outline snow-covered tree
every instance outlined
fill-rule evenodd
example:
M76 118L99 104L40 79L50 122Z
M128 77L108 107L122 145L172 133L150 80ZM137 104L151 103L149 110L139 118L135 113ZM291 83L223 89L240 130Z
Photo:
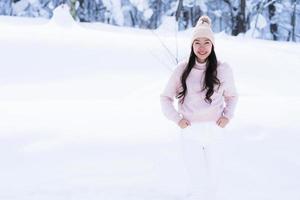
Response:
M0 0L0 15L6 15L30 17L38 17L51 18L53 14L53 10L61 4L68 4L70 8L70 12L74 19L81 22L101 22L121 26L127 26L139 28L154 29L158 28L161 24L165 16L173 16L177 22L179 30L184 30L194 26L201 15L208 15L212 20L212 27L215 32L224 32L231 35L237 35L241 34L247 36L273 40L300 41L300 0Z
M12 15L12 6L11 8L12 1L10 0L1 0L0 3L0 15Z

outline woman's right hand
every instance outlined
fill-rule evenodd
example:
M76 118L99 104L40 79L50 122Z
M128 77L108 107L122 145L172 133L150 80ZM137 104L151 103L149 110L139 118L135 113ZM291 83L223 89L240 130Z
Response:
M189 121L188 120L183 118L184 119L181 119L178 123L178 125L181 126L179 127L183 129L186 128L186 127L191 125Z

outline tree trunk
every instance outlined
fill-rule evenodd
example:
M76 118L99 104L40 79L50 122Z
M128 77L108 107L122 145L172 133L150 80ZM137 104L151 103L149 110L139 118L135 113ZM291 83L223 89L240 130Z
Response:
M294 6L293 11L291 18L292 34L291 32L292 36L292 41L296 42L295 33L296 19L296 7L297 3L296 5L296 0L294 0L293 4L294 2Z
M234 24L232 32L232 35L236 36L237 35L240 33L242 33L246 32L246 25L245 20L246 22L245 12L246 4L246 0L241 0L240 3L240 7L238 12L236 16L235 17Z
M231 31L233 31L235 24L234 16L233 11L233 7L230 1L231 0L223 0L227 5L228 3L228 5L230 9L230 13L231 27Z
M131 21L132 27L136 27L135 18L132 12L133 11L129 11L129 13Z
M192 21L191 26L193 27L195 26L199 18L200 17L201 17L203 13L199 6L194 6L193 9L193 14L192 19L191 23Z
M274 17L276 12L275 1L271 0L268 0L268 2L274 1L268 5L269 16L270 24L270 31L273 36L273 40L277 41L278 39L278 27L277 23L273 20Z
M183 8L183 0L179 0L176 12L175 17L176 21L178 22L180 15L181 12Z

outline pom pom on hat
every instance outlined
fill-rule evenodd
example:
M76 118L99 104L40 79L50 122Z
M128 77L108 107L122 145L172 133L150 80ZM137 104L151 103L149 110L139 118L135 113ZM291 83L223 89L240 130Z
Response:
M191 44L193 44L194 40L198 38L203 37L208 38L213 44L215 47L214 35L213 31L211 29L211 19L207 16L201 16L198 20L196 26L195 26L192 38Z
M209 27L211 26L211 19L207 16L201 16L198 20L197 25L196 23L196 28L198 26L205 25Z

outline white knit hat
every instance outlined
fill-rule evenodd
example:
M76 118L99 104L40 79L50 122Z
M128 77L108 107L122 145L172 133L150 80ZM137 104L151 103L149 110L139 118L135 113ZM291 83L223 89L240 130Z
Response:
M213 44L215 47L214 34L211 28L211 19L207 16L201 16L198 20L198 21L194 29L193 35L192 39L191 44L193 44L194 40L200 37L204 37L209 39Z

